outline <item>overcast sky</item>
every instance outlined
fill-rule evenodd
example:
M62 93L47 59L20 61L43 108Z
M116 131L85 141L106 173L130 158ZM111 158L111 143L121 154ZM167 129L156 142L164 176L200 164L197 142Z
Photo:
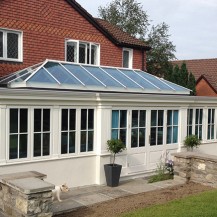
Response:
M163 22L167 23L170 27L169 31L171 40L176 47L176 55L177 59L194 59L217 58L217 0L137 0L137 2L140 2L152 21L152 24L157 24ZM76 0L83 7L91 14L95 17L99 16L98 15L98 6L105 6L113 0Z

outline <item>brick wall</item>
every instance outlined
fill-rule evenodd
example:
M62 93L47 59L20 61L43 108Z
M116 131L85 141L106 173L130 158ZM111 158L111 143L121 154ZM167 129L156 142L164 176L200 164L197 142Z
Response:
M22 0L12 1L0 0L0 6L1 10L0 15L0 28L5 28L23 31L23 63L16 63L0 61L0 76L16 71L23 68L43 61L46 59L65 60L65 39L71 39L87 41L98 43L100 44L101 52L101 65L116 66L122 67L122 48L115 45L109 40L64 0L55 0L51 1L43 0L38 1L32 0ZM142 52L139 50L134 50L133 64L133 68L138 68L142 69Z
M197 83L196 88L196 92L197 96L217 96L217 94L215 92L204 79L202 79Z

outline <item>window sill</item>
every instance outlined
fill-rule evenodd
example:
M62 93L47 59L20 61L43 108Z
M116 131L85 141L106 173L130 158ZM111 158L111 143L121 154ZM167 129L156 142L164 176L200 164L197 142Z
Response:
M21 60L17 59L10 59L0 58L0 62L10 62L19 63L23 63L23 62L22 58Z

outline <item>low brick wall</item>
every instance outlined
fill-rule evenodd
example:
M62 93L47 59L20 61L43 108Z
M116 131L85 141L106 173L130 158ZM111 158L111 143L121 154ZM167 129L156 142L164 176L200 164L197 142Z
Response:
M4 216L13 217L30 217L28 216L37 217L50 217L54 214L51 212L52 198L52 190L55 186L44 181L38 177L39 173L28 172L26 173L21 173L11 174L4 176L4 175L0 177L0 209ZM42 173L40 177L44 177Z
M186 182L191 181L214 187L217 187L217 156L191 152L180 152L182 153L177 153L173 154L174 158L174 171L175 175L183 178L186 179Z

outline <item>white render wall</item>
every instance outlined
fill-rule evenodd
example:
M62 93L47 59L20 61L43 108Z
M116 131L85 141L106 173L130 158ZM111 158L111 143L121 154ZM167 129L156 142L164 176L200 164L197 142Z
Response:
M167 152L170 154L182 150L182 144L187 132L187 108L204 108L204 118L203 133L204 143L197 151L208 153L217 154L217 137L211 141L206 141L207 123L207 108L215 108L217 118L217 99L213 97L200 97L178 96L127 94L107 94L72 92L62 91L22 90L2 89L0 92L0 136L1 140L0 153L0 174L35 170L39 172L47 174L47 181L56 184L66 183L71 187L105 183L104 164L110 163L110 155L107 151L106 145L106 141L111 138L111 120L112 110L127 110L128 125L127 150L118 155L116 163L120 163L123 167L121 175L123 179L140 176L144 176L151 172L156 168L156 164L159 163L160 157ZM8 126L9 108L20 108L22 107L31 109L38 108L51 108L51 142L51 156L44 158L36 158L22 159L15 161L7 160L8 152ZM95 110L94 141L94 151L89 153L81 153L77 152L76 154L64 156L60 154L60 112L61 108L74 108L78 109L87 108L92 108ZM149 146L150 124L150 120L151 110L179 110L179 134L178 144L166 144L166 137L164 134L164 145L154 146ZM146 143L145 147L133 148L129 146L130 142L131 116L132 110L139 110L141 109L146 110ZM79 138L77 138L77 146L79 146ZM166 120L166 111L163 118ZM166 121L163 127L166 128ZM79 120L77 126L79 129Z

